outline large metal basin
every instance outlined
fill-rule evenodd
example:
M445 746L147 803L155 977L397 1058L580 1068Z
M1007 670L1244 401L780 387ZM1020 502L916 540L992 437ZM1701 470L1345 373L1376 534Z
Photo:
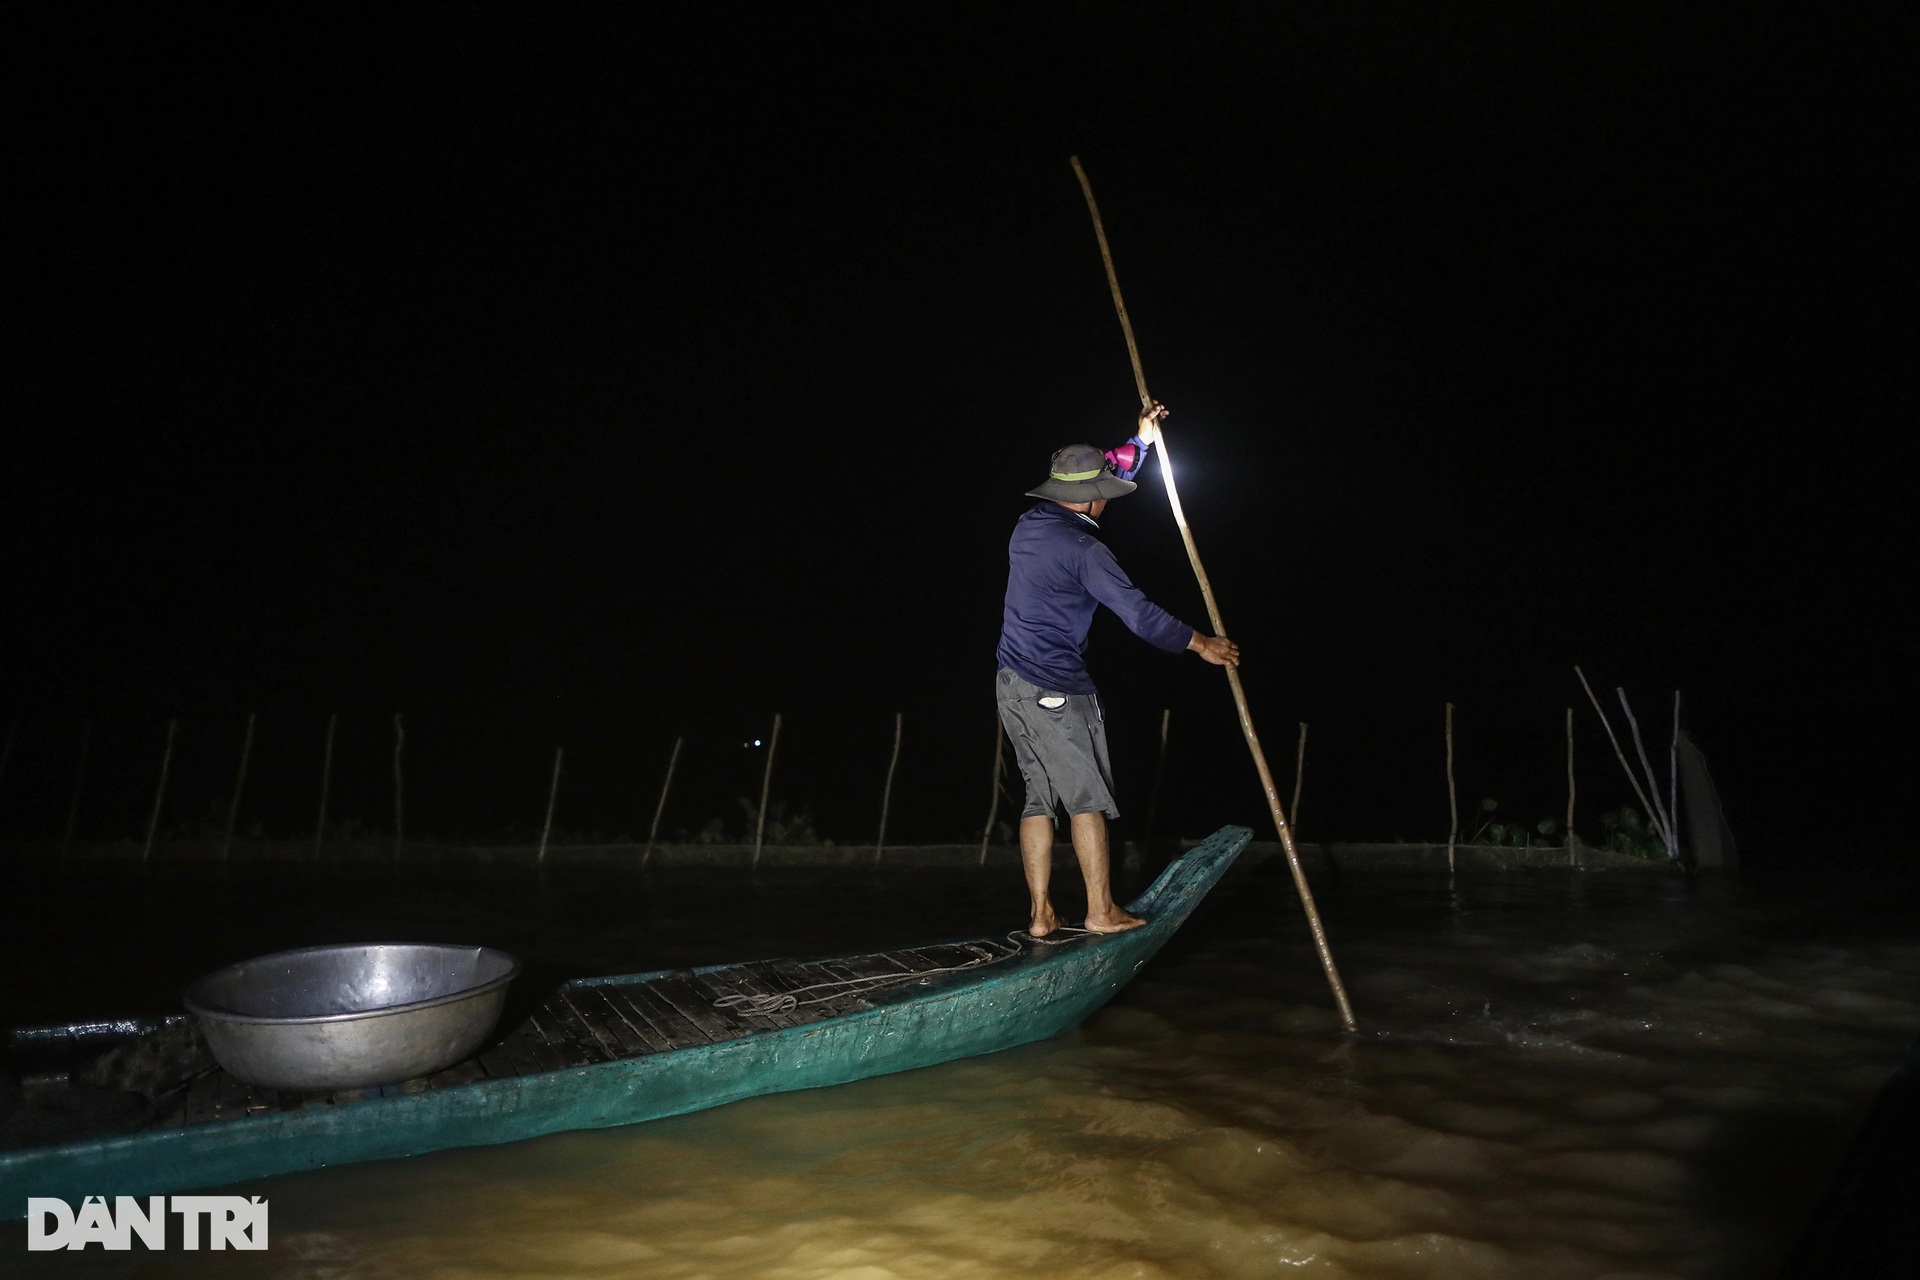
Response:
M184 994L185 1005L198 1018L215 1059L231 1074L248 1083L287 1090L336 1090L396 1083L446 1068L473 1053L497 1025L508 985L521 969L517 958L492 948L428 944L365 944L311 947L239 962L201 979Z

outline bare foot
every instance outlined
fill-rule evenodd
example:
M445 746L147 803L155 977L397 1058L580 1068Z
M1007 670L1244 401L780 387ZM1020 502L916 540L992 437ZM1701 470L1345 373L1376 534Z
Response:
M1089 914L1084 921L1085 928L1090 932L1098 934L1109 934L1127 931L1143 925L1147 922L1116 907L1108 914L1098 916Z
M1051 904L1049 902L1041 904L1041 909L1033 913L1029 931L1030 936L1037 938L1045 937L1059 927L1059 920Z

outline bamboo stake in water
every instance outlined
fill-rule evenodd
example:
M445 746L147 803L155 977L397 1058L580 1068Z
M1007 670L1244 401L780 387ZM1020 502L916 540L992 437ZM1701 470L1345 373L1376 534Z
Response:
M1358 1029L1348 997L1342 982L1263 751L1260 745L1237 668L1227 667L1227 675L1245 737L1266 797L1319 957L1344 1026L1350 1031ZM1129 353L1143 410L1153 406L1103 227L1089 181L1076 156L1070 161L1082 188L1092 220L1117 313ZM1160 467L1171 507L1205 602L1213 632L1218 637L1226 634L1217 603L1181 505L1164 430L1160 436Z
M77 819L77 812L81 796L89 749L91 728L90 722L83 722L82 730L77 755L75 776L63 838L61 853L63 859L68 855Z
M329 714L323 757L323 770L321 782L320 798L313 852L316 859L320 856L328 819L331 776L338 716L338 712Z
M562 770L563 748L557 746L550 787L550 793L537 856L537 865L544 865L551 833L557 798L557 791Z
M1616 754L1616 758L1627 775L1636 795L1650 816L1654 813L1654 808L1648 801L1639 781L1625 755L1605 713L1579 665L1575 664L1574 670L1589 698Z
M648 841L643 855L642 868L647 865L657 839L657 834L677 760L682 748L684 740L683 736L676 736L670 755L669 762L650 827Z
M251 747L254 738L256 714L250 712L247 719L233 793L230 803L220 859L224 862L228 860L234 836L249 764Z
M763 775L763 783L757 815L752 865L756 868L761 856L771 776L781 723L781 714L775 713Z
M1004 726L996 712L996 745L992 777L992 792L990 807L979 850L979 865L984 866L987 852L996 820L1000 801L1001 779L1004 770L1003 761L1006 740Z
M1657 776L1653 774L1636 720L1628 703L1623 688L1616 687L1616 692L1628 721L1632 737L1652 794L1654 806L1653 820L1667 850L1670 861L1678 858L1677 840L1668 813L1658 789Z
M1453 767L1454 755L1452 725L1454 705L1448 702L1445 706L1446 765L1450 812L1450 824L1448 846L1449 873L1455 869L1455 848L1458 832L1457 801Z
M155 797L150 816L142 858L143 863L150 859L160 821L177 731L177 718L170 718L160 771L157 783Z
M1573 720L1573 710L1569 706L1565 712L1566 741L1567 745L1567 772L1568 794L1565 831L1568 848L1573 849L1576 787L1575 782Z
M1304 759L1307 739L1308 727L1307 722L1300 722L1296 759L1296 774L1290 809L1294 828L1297 836L1299 826L1304 772Z
M1674 708L1672 732L1670 740L1670 753L1669 802L1673 841L1673 856L1677 859L1679 851L1679 838L1678 823L1680 819L1680 801L1677 789L1677 750L1680 727L1680 692L1676 689L1674 693Z
M1164 708L1160 728L1157 758L1146 826L1143 839L1143 849L1147 856L1151 856L1153 839L1157 826L1157 816L1158 802L1161 791L1168 747L1170 726L1170 708Z
M903 713L897 712L892 753L886 778L875 851L875 866L879 865L884 847L885 836L890 803L890 795L901 747L903 732Z
M0 746L0 779L4 779L16 738L19 720L17 718L10 723L4 746Z
M404 822L403 755L405 737L402 713L393 713L394 742L392 765L394 792L394 851L396 859L400 857L404 843Z

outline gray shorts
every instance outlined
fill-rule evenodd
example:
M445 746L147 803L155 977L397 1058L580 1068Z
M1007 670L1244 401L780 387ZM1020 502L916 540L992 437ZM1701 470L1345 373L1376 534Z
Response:
M1103 714L1097 694L1061 694L1036 686L1004 667L998 671L996 689L1000 718L1011 742L1027 794L1021 818L1104 812L1109 819L1120 816L1114 801Z

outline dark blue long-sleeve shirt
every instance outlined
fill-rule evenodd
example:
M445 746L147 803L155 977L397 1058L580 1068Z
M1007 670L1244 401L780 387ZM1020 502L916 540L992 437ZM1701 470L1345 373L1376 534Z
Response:
M1095 537L1099 527L1092 519L1049 501L1041 501L1018 520L1009 545L1010 570L997 658L1000 664L1041 688L1062 693L1087 694L1098 692L1083 662L1088 632L1097 606L1106 604L1132 632L1159 648L1176 654L1187 647L1195 630L1148 600L1123 572L1109 549Z

